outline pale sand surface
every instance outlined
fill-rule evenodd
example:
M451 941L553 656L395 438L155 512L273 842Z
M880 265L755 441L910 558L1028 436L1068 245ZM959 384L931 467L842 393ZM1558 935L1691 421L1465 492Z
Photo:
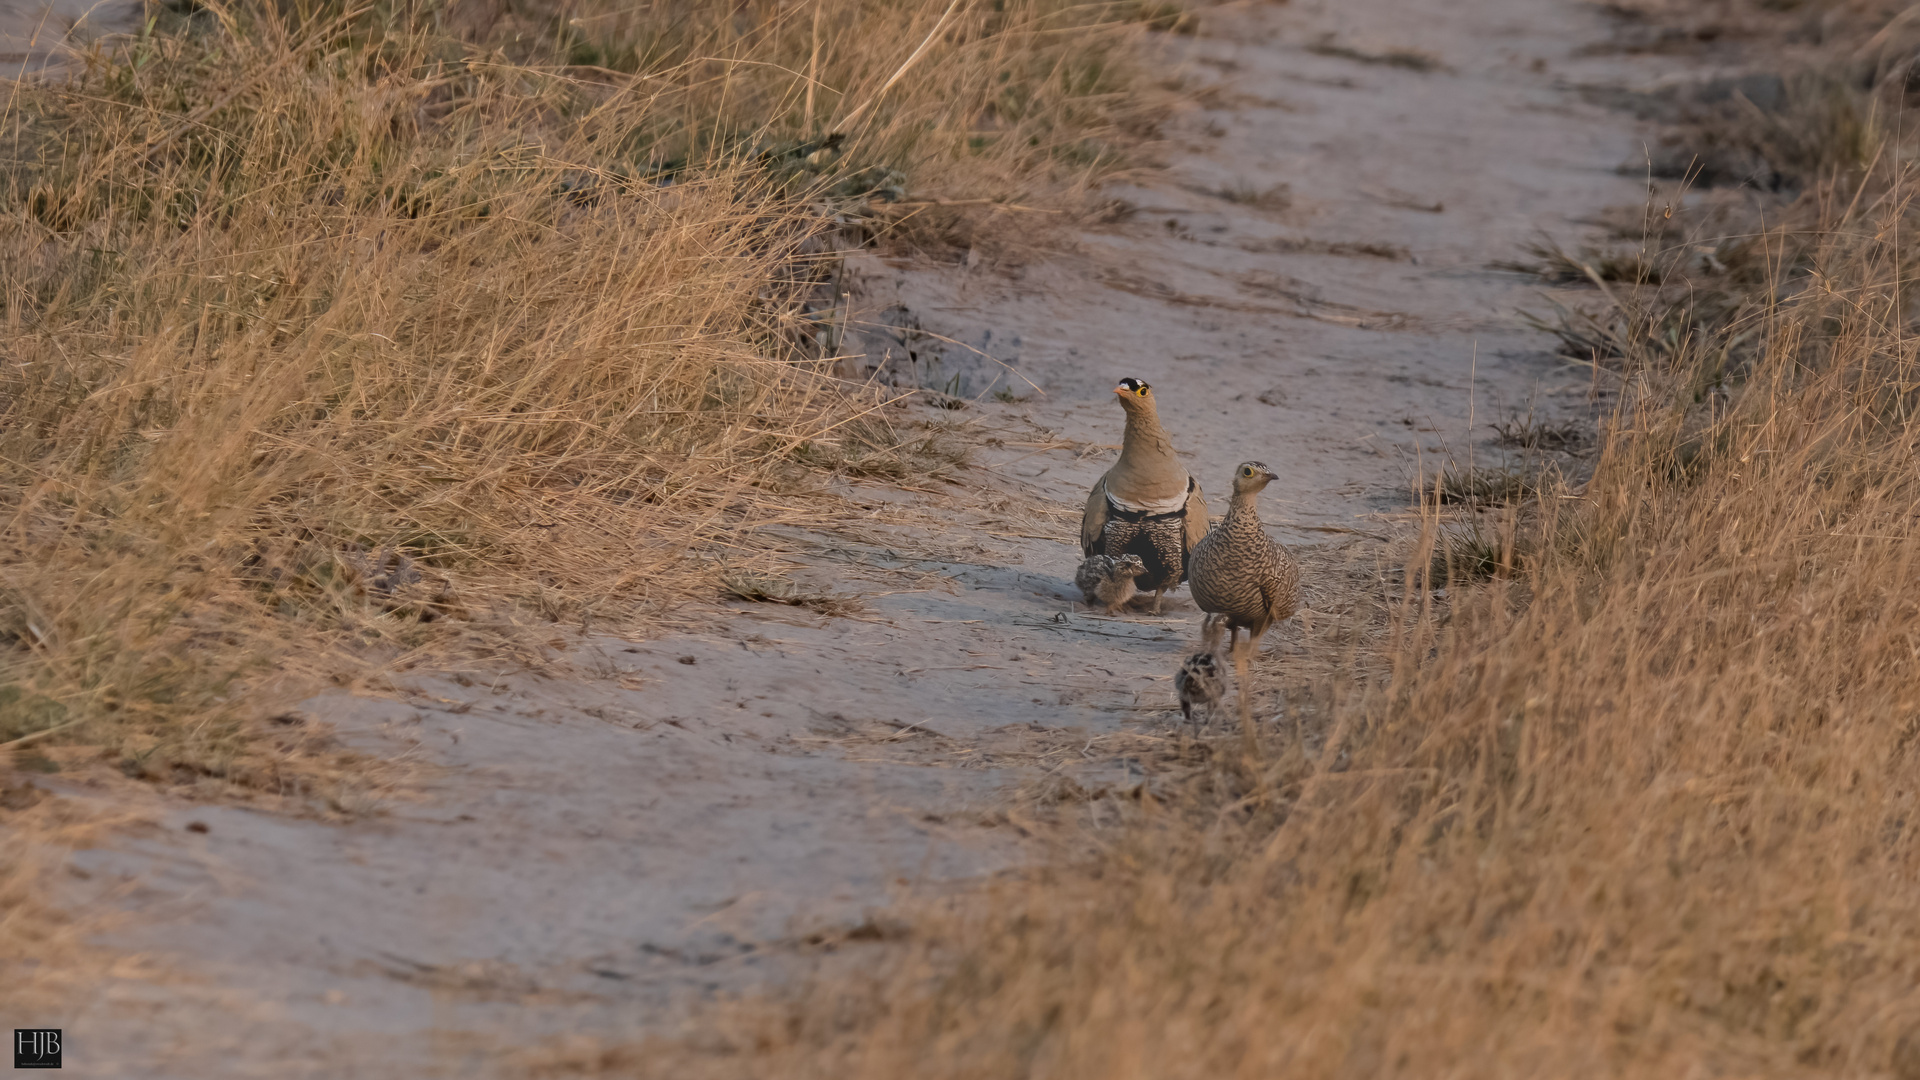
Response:
M1607 33L1595 6L1554 0L1345 0L1229 8L1168 48L1207 94L1167 122L1169 167L1113 189L1138 211L1022 267L855 260L854 319L878 322L889 308L1014 368L1045 392L944 413L1000 440L977 453L975 477L998 497L964 507L950 493L853 489L860 498L926 509L928 527L812 540L803 580L866 600L855 618L744 604L716 606L702 629L633 643L604 637L568 647L569 677L503 670L411 679L393 700L331 694L305 704L354 744L433 765L421 798L345 826L153 799L147 825L75 857L84 896L118 896L130 916L113 940L166 975L112 980L68 1022L68 1068L83 1076L484 1076L501 1049L569 1032L614 1037L669 1022L686 1001L794 977L812 961L809 935L845 932L901 894L1000 871L1030 855L1003 810L1016 787L1071 777L1086 788L1142 781L1127 739L1167 736L1178 717L1169 677L1197 630L1184 589L1162 616L1090 617L1071 593L1078 507L1120 440L1112 383L1129 374L1154 383L1167 424L1221 513L1233 464L1257 458L1281 474L1262 504L1275 534L1309 561L1310 608L1338 609L1353 565L1369 569L1407 528L1408 482L1423 461L1496 456L1486 424L1516 407L1553 420L1593 415L1592 377L1553 358L1550 340L1517 322L1516 309L1545 310L1537 282L1488 269L1543 232L1575 246L1600 208L1643 202L1641 132L1631 117L1584 103L1574 84L1644 85L1672 73L1578 52ZM907 338L928 382L978 396L1002 370L965 348ZM1296 621L1270 635L1264 670L1322 659L1338 647ZM1445 66L1426 73L1312 52L1324 36L1365 52L1420 47ZM1215 192L1288 188L1284 210L1244 204ZM1302 241L1383 246L1389 257L1298 252Z
M51 0L39 3L0 0L0 78L10 79L35 74L57 77L62 67L100 38L139 30L145 10L144 0Z

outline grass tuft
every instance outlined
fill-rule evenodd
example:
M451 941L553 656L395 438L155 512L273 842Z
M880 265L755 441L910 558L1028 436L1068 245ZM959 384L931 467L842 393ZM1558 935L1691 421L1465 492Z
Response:
M848 598L806 591L797 583L788 578L746 570L727 570L721 572L720 581L725 594L741 600L805 607L823 614L838 615L857 610L858 602Z
M1257 209L1282 213L1293 205L1293 198L1290 186L1284 183L1263 187L1243 182L1229 185L1218 190L1215 194L1224 201Z
M1575 450L1588 443L1587 427L1576 421L1551 422L1536 419L1532 416L1521 417L1516 415L1507 420L1490 425L1497 435L1497 445L1511 449L1542 450L1556 452Z
M1516 503L1533 495L1541 489L1541 476L1536 472L1502 464L1497 466L1478 466L1470 468L1448 469L1433 481L1431 491L1441 503L1482 505Z
M1450 588L1498 578L1512 578L1529 554L1511 537L1475 518L1466 522L1443 527L1435 538L1427 579L1433 588Z
M1643 251L1605 251L1586 249L1577 256L1569 253L1549 238L1529 244L1528 251L1535 261L1504 261L1495 263L1493 268L1535 275L1544 281L1559 284L1622 283L1633 285L1658 284L1664 276L1664 269Z

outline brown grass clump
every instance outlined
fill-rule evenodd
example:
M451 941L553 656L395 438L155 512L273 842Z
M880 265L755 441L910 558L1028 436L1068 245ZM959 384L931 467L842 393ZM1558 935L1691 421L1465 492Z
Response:
M1118 13L1047 0L951 5L914 0L708 5L661 1L637 6L537 9L209 6L95 56L69 81L14 89L0 191L0 277L8 338L0 398L0 741L85 720L60 736L119 746L135 734L198 772L230 768L249 689L271 668L323 676L449 644L507 640L544 621L628 623L715 580L689 552L727 548L751 563L755 524L825 512L815 477L837 471L898 478L921 470L920 438L891 428L875 392L831 379L814 307L837 245L877 232L932 243L991 234L1015 198L1070 210L1084 182L1118 163L1130 123L1123 45L1142 26ZM906 196L966 202L934 230L904 225Z
M1482 505L1516 503L1536 493L1541 487L1541 476L1535 471L1509 464L1467 467L1446 470L1432 481L1429 493L1441 503Z

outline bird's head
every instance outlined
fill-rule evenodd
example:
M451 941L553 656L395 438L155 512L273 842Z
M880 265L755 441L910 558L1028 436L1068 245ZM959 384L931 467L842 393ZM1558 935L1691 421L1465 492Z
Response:
M1235 494L1248 494L1258 492L1278 477L1263 462L1242 462L1235 470L1232 489Z
M1137 555L1125 554L1116 558L1114 564L1114 575L1118 578L1131 578L1140 576L1147 571L1143 560Z
M1202 652L1190 656L1185 662L1185 667L1196 673L1204 675L1219 675L1219 666L1215 654L1211 652Z
M1113 390L1126 412L1130 415L1144 413L1151 414L1155 407L1152 389L1149 384L1141 380L1129 377L1120 380Z

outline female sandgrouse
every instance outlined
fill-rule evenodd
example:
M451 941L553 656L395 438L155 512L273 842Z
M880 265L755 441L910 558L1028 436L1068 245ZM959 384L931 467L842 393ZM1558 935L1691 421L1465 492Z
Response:
M1083 555L1139 556L1147 570L1135 583L1139 591L1154 593L1154 611L1159 612L1162 595L1186 579L1189 553L1207 530L1208 518L1201 490L1174 452L1170 439L1160 423L1150 385L1134 378L1122 379L1114 390L1127 416L1120 458L1092 488L1084 511L1081 535Z
M1294 558L1264 532L1256 508L1257 493L1276 477L1263 463L1246 461L1236 468L1229 508L1225 519L1194 546L1190 566L1190 583L1195 603L1204 611L1221 616L1229 631L1228 641L1240 682L1239 695L1243 721L1251 732L1246 660L1268 628L1294 614L1299 602L1299 570ZM1238 631L1248 632L1246 652L1238 648Z
M1091 556L1084 561L1076 574L1075 581L1089 604L1101 604L1108 615L1114 615L1137 594L1136 579L1146 572L1145 564L1137 555L1124 554L1117 557L1102 555Z

